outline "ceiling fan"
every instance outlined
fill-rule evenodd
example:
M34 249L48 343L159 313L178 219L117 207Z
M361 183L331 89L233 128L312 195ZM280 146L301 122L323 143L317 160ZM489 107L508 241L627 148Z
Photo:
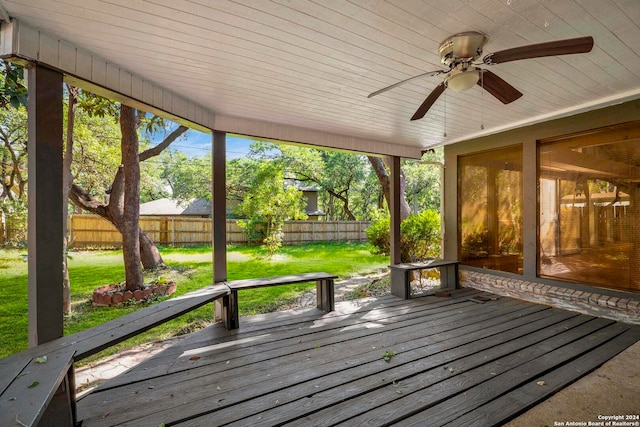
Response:
M444 79L428 96L410 120L417 120L422 118L446 88L459 92L465 91L477 84L504 104L510 103L521 97L522 93L497 75L486 69L478 67L478 65L491 65L524 59L590 52L594 43L593 38L590 36L526 45L491 53L479 60L484 46L488 40L484 34L474 31L456 34L448 38L440 44L439 50L442 64L448 67L448 70L439 70L427 72L393 84L368 95L369 98L377 95L413 80L427 76L444 75Z

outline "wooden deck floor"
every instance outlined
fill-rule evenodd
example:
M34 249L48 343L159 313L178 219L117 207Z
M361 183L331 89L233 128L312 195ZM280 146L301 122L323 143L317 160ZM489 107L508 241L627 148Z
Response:
M490 294L464 289L447 298L427 297L405 301L390 296L363 302L338 303L336 312L328 314L315 309L299 310L242 318L240 330L226 331L219 324L195 333L125 374L115 378L78 402L78 418L84 420L83 427L100 425L157 426L161 424L185 426L252 425L374 425L485 426L502 424L589 372L640 339L640 328L624 324L503 297L482 303L471 301L473 296ZM387 363L382 357L386 351L396 352Z

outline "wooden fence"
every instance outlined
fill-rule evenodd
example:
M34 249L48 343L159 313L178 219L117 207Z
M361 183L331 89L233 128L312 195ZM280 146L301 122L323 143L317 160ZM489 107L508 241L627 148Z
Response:
M209 218L201 218L170 216L141 216L140 225L156 244L176 246L203 245L211 244L212 240L211 227L213 221ZM284 226L284 243L289 244L316 241L361 241L366 240L366 228L370 225L370 221L287 221ZM97 216L85 214L75 214L70 216L69 227L70 247L119 247L122 243L120 233L108 222ZM226 220L227 243L248 243L247 236L237 224L237 220Z

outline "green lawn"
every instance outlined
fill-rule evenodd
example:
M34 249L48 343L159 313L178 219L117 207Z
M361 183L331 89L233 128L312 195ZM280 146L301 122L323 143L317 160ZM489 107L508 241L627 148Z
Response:
M284 247L280 253L270 259L257 247L233 246L228 248L228 280L322 271L336 274L343 278L358 273L366 273L388 266L388 257L371 254L369 245L362 243L332 242L315 243ZM69 268L72 291L73 314L65 318L65 335L94 326L136 310L141 306L113 307L92 307L90 300L93 289L104 284L117 283L125 279L121 251L87 251L71 253ZM0 249L0 358L26 348L28 324L27 313L27 264L21 257L27 250ZM210 247L186 248L168 248L160 248L168 270L145 273L148 281L161 276L178 282L177 296L208 285L212 282L212 256ZM299 294L314 287L313 283L240 291L240 315L245 315L271 311L294 300ZM199 329L212 320L212 305L207 305L102 353L104 355L138 343L165 338Z

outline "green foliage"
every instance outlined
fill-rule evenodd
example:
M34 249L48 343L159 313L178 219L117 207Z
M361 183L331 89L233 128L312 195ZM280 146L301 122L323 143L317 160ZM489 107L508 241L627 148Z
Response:
M402 262L409 262L422 261L432 257L437 257L440 253L440 217L438 212L433 210L427 210L417 214L411 215L404 220L400 225L401 237L401 258ZM378 253L390 255L390 220L388 216L385 216L372 223L370 227L366 230L367 238L370 244L375 247Z
M198 157L192 156L188 156L184 153L175 151L164 151L161 156L162 169L161 176L164 181L170 186L171 190L172 198L178 199L186 201L196 199L211 199L211 182L212 178L211 159L211 153Z
M25 244L26 238L27 216L26 186L28 178L27 169L27 119L25 106L26 102L26 89L24 85L23 69L0 60L0 219L1 223L0 230L4 229L4 233L0 234L0 245L21 246Z
M104 114L99 115L85 109L80 101L75 113L74 130L73 162L71 171L75 183L98 199L103 199L113 180L121 162L120 143L120 130L116 121L109 115ZM64 128L66 133L66 122Z
M371 169L365 156L331 150L323 150L294 146L281 145L282 160L285 165L286 174L297 181L306 185L313 185L321 190L320 196L321 209L326 212L329 219L336 220L357 220L357 215L362 218L362 211L355 211L356 207L361 207L353 203L354 195L362 191L366 175L372 173Z
M390 255L390 216L383 216L372 223L365 231L369 243L374 247L376 252L385 255Z
M15 108L8 104L5 108L0 108L0 178L1 182L0 193L0 198L21 198L26 197L27 167L27 120L26 109L21 106Z
M262 242L265 236L265 224L261 217L253 217L246 219L238 219L236 223L243 231L247 237L249 245L253 245L257 242Z
M12 247L20 247L26 245L27 235L27 203L24 198L18 199L0 198L0 214L4 216L4 236L0 236L0 238L4 237L4 241L0 241L0 245Z
M391 350L386 350L383 354L383 358L386 362L390 362L391 358L392 358L396 355L395 351Z
M293 180L304 185L312 185L320 190L318 195L319 209L324 211L328 220L364 220L373 218L377 210L384 209L382 190L378 179L366 156L332 150L322 150L291 145L262 142L256 142L252 144L249 156L254 159L270 160L281 164L286 179ZM440 191L441 169L436 163L441 163L443 158L443 149L428 151L422 158L423 162L403 161L402 168L405 179L405 198L414 205L416 212L428 209L440 210Z
M246 194L250 189L250 183L253 179L246 179L253 175L259 161L254 159L246 158L236 158L226 163L226 191L227 199L234 211L233 215L240 215L239 210L235 206L244 200Z
M427 153L422 157L422 162L408 161L403 162L402 169L406 180L405 187L405 196L409 204L413 208L414 212L418 212L428 209L440 211L441 167L436 164L442 162L442 148L436 151Z
M438 212L434 210L426 210L418 214L411 215L404 220L401 224L401 249L403 262L423 261L431 257L437 257L440 253L440 241L441 237L440 232L440 216Z
M290 145L261 142L256 142L251 145L250 158L268 160L280 164L286 179L308 186L319 188L319 209L325 212L328 220L348 220L367 219L377 205L380 186L370 166L366 156L331 150L322 150Z
M301 192L295 187L285 185L282 168L280 163L267 160L249 160L242 162L236 162L233 170L240 173L233 177L232 185L242 184L245 189L242 195L242 201L234 207L234 212L244 220L238 223L251 238L260 237L270 257L282 247L282 231L285 220L307 219L304 212L305 202Z
M72 170L74 182L93 196L100 200L104 198L112 183L121 161L121 133L118 121L119 117L119 104L115 102L84 91L79 91L78 102L75 114L74 129L74 148ZM141 161L140 168L141 177L140 186L141 201L148 201L168 196L163 179L164 168L162 163L154 160ZM141 127L144 131L148 127L155 129L158 125L158 121L151 117L141 114ZM139 136L141 152L151 144L142 132Z
M0 62L0 108L5 108L10 105L17 110L21 107L26 107L27 101L27 90L24 78L24 70L21 66L15 65L2 59Z

